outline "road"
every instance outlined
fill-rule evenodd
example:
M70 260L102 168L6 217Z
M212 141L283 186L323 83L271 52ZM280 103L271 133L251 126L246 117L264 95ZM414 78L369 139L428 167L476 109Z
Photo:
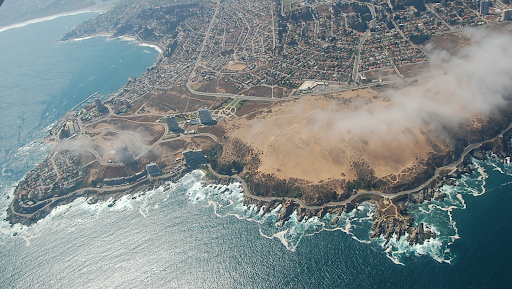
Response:
M441 21L451 30L453 30L453 26L452 28L443 18L439 16L437 12L428 5L425 5L428 10L437 16L437 18Z
M284 199L292 201L309 210L316 210L328 207L337 207L352 202L354 199L366 196L377 196L385 198L393 198L405 195L419 191L423 189L439 176L440 173L448 169L452 170L461 163L469 152L485 143L493 142L497 138L503 135L504 133L512 128L512 122L506 129L502 130L500 134L493 138L468 145L463 151L459 159L448 165L438 168L435 172L433 176L421 185L413 189L402 191L397 193L389 194L378 191L360 191L343 201L337 202L331 202L318 206L311 206L306 204L301 200L296 198L278 197L265 197L253 195L245 182L240 176L236 175L231 176L241 183L245 196L258 200L265 201L271 201L276 200L281 201ZM42 208L31 214L25 214L16 212L13 205L15 203L11 201L10 208L13 214L19 216L27 218L31 218L38 212L46 208L58 200L76 195L89 190L93 190L99 192L104 192L124 190L131 188L141 183L143 181L140 181L133 184L124 186L105 188L85 188L77 190L70 194L65 196L55 197L49 198L50 202ZM219 174L213 170L209 164L207 164L208 168L212 174L220 178L228 178L229 176ZM154 179L160 179L172 176L170 174L160 176ZM216 136L210 136L216 140Z
M359 70L360 62L360 55L361 49L364 43L368 37L371 31L370 30L373 26L375 22L376 18L376 15L374 6L370 4L367 4L370 10L372 17L372 19L369 24L367 29L364 34L360 39L360 41L357 47L356 48L355 57L353 67L352 79L354 83L356 83L358 79Z
M218 0L216 6L215 11L205 33L204 39L199 53L195 64L189 76L187 83L187 88L189 88L189 84L191 80L194 75L198 65L200 65L201 58L206 45L209 39L210 34L219 10L220 6L220 0Z
M110 192L123 191L130 189L146 181L146 179L144 179L129 185L120 186L104 188L95 188L91 187L79 189L67 195L54 197L47 199L48 203L44 206L33 213L29 214L20 213L15 211L14 206L14 202L11 202L10 207L12 214L22 217L27 218L33 218L35 214L49 207L54 203L63 199L75 196L79 196L87 191L94 191L98 193ZM166 174L156 177L149 177L153 180L164 179L171 177L176 174L168 173L170 174Z
M246 100L257 101L276 102L297 99L301 98L305 96L311 96L322 95L350 90L365 88L382 85L390 84L392 82L385 81L381 82L373 83L366 85L361 85L350 87L342 87L330 90L321 91L299 95L295 95L281 98L261 97L251 96L246 96L237 94L221 93L216 93L202 92L194 90L190 87L190 82L186 85L190 93L198 95L215 97L232 98L238 98Z
M500 134L491 139L471 144L464 149L459 159L452 163L437 169L432 177L416 188L395 193L385 193L378 191L360 191L345 200L338 202L331 202L318 206L311 206L306 204L301 200L297 198L279 197L266 197L253 195L245 182L240 176L236 175L230 176L241 183L244 191L244 195L253 199L264 201L284 200L282 199L290 200L298 204L302 207L311 210L316 210L328 207L337 207L352 202L354 199L363 197L367 195L370 196L377 196L387 198L393 198L417 192L423 189L427 186L439 176L441 172L448 170L454 170L464 159L466 155L474 149L486 143L492 142L497 138L503 135L504 133L512 128L512 122L506 129L502 130ZM209 163L208 166L209 170L217 177L222 178L227 178L228 176L217 174L211 167Z
M275 50L276 44L276 38L275 27L274 10L274 6L273 1L270 8L271 10L272 22L272 26L273 42L273 50Z

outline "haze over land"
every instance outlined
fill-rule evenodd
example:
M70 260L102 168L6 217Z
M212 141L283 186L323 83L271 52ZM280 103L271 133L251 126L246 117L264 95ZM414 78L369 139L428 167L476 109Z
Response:
M512 60L510 56L511 34L490 32L484 29L468 29L464 31L471 39L470 45L459 49L453 53L428 47L431 65L426 75L417 78L418 82L402 89L388 90L380 93L373 91L357 91L330 98L319 96L305 97L292 103L281 104L257 119L236 121L234 134L263 152L261 171L275 174L281 178L294 177L314 181L345 176L350 179L355 177L349 163L361 157L373 168L378 178L391 174L395 175L425 159L430 152L440 152L451 144L445 128L456 127L460 122L472 120L477 127L479 118L485 116L504 103L504 99L512 90Z

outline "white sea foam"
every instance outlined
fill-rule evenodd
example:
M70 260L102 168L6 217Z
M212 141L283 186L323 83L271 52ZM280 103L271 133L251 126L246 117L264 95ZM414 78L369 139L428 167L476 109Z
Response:
M93 39L91 38L103 36L104 35L95 35L93 36L89 36L78 38L73 39L70 41L75 42L80 42L84 40Z
M263 214L263 208L258 208L254 205L243 205L243 191L241 185L237 183L226 185L205 185L200 181L204 175L201 171L191 173L199 178L187 189L186 194L192 204L198 205L202 204L213 208L215 215L220 217L233 216L240 219L257 222L259 225L259 231L262 236L269 239L279 239L286 248L291 251L295 251L301 240L306 236L311 236L324 230L334 231L335 230L341 230L351 235L355 239L365 243L369 243L368 236L368 229L371 225L371 219L375 211L375 207L371 204L365 203L348 213L343 213L340 215L335 215L327 214L321 219L315 216L298 221L299 217L296 212L292 214L287 222L277 221L283 205L279 205L268 213ZM337 225L331 225L332 220L336 217L339 219ZM363 229L364 233L354 231L354 229L364 228L367 227L367 229Z
M63 13L58 14L34 19L18 23L6 26L0 27L0 32L1 32L16 28L20 28L31 24L47 21L55 19L61 17L76 15L86 13L96 13L100 14L105 12L105 10L93 9L87 9L85 10L81 10Z
M117 40L136 43L138 46L143 47L147 47L151 48L155 50L161 55L164 51L156 44L152 43L142 42L131 36L127 36L111 37L114 36L110 33L101 33L97 34L73 39L69 40L73 42L78 42L98 37L106 37L108 41L109 40L117 39ZM147 50L144 50L144 53L152 53Z
M0 231L6 235L18 234L29 246L31 238L37 238L39 227L49 226L53 219L72 218L78 223L97 218L104 212L128 211L132 210L146 218L153 208L158 208L160 202L168 202L175 193L184 194L191 206L203 206L212 208L216 216L221 217L233 216L239 219L257 222L262 238L277 239L290 251L295 251L303 238L314 235L322 231L342 231L361 243L374 243L379 245L390 260L397 264L404 265L404 256L428 256L439 262L450 263L456 256L449 247L459 236L455 221L452 215L453 209L466 209L464 195L468 194L478 196L482 185L488 177L485 166L474 161L474 165L477 169L474 177L463 176L456 186L443 186L440 191L446 194L444 202L434 200L420 204L413 205L408 209L414 217L416 224L423 223L425 228L436 233L437 238L428 240L421 244L410 245L407 239L407 234L398 239L394 237L388 241L382 238L370 239L372 220L377 208L367 201L350 212L337 215L327 213L322 219L316 216L298 221L299 217L295 211L285 223L277 222L282 206L278 206L269 212L263 213L264 209L243 203L243 189L239 183L224 185L207 184L203 180L205 174L198 170L189 173L176 183L168 182L161 186L134 196L126 196L116 201L110 200L90 205L84 198L79 198L70 204L57 207L47 217L30 227L17 225L10 227L4 224L0 225ZM88 212L85 217L76 211ZM338 222L333 225L332 220L338 217ZM160 196L155 204L153 196ZM507 172L503 170L496 172Z
M453 186L443 185L439 191L446 194L444 201L427 201L421 204L412 205L409 209L415 220L415 225L424 224L424 228L436 233L436 238L427 240L422 244L410 245L407 239L407 234L398 239L392 238L388 241L380 237L376 239L369 239L372 222L376 209L374 205L366 202L360 205L356 210L338 215L327 214L321 219L314 217L298 222L296 211L285 224L277 221L282 206L279 206L270 212L263 214L263 209L258 209L253 205L246 206L242 204L243 194L240 184L222 185L203 185L201 181L202 175L197 175L197 181L190 188L187 193L192 204L199 204L203 202L208 206L213 207L216 215L222 217L230 215L243 219L257 222L259 226L259 232L263 237L271 239L277 238L288 250L295 251L301 240L306 236L311 236L323 230L331 231L340 230L346 233L356 240L363 243L370 243L375 242L381 245L383 251L394 263L403 265L404 256L428 256L441 263L451 263L457 255L448 248L460 237L456 223L451 212L456 209L466 209L465 195L479 196L486 192L485 187L488 174L484 165L473 159L475 174L471 176L464 176ZM339 218L336 225L331 225L331 221L335 218ZM507 173L506 169L492 169L498 172ZM506 162L503 166L511 166Z
M142 46L149 47L154 49L160 54L164 53L163 52L162 50L158 45L149 43L141 42L137 45ZM147 53L149 53L148 51ZM146 50L145 51L146 53Z
M137 42L137 39L131 36L120 36L116 38L120 40L122 41L135 42Z

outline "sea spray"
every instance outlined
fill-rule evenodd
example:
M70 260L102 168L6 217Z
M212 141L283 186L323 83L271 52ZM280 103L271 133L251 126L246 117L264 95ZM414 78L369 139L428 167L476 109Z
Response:
M259 232L263 238L278 239L289 251L295 251L303 239L323 231L342 231L361 243L366 243L382 252L396 264L407 264L407 257L427 256L441 263L452 263L458 253L450 249L450 245L460 237L452 213L453 209L465 209L464 195L479 196L482 186L488 176L488 169L500 173L512 172L511 164L507 163L502 164L492 159L484 162L472 159L475 170L472 176L463 175L454 186L445 185L440 188L440 192L446 194L444 201L434 200L408 206L408 210L415 220L415 225L423 223L425 228L436 233L436 239L427 240L422 244L409 245L407 234L398 239L394 237L388 241L381 237L373 239L370 238L372 219L376 211L376 206L368 202L362 203L355 210L337 215L328 213L320 219L316 216L299 221L296 211L285 224L277 221L282 207L278 206L265 214L263 209L251 204L244 204L243 189L239 183L224 185L207 183L204 179L204 172L197 170L185 175L178 183L167 182L163 185L137 194L123 197L118 200L111 199L90 204L88 199L80 198L69 204L58 206L45 218L30 227L18 225L11 227L4 221L0 229L6 235L14 235L22 240L29 247L43 231L51 227L68 231L79 230L81 224L85 224L103 217L107 214L118 214L123 213L140 214L143 219L149 216L163 204L172 202L176 199L185 198L189 206L211 208L215 215L222 218L230 216L257 223ZM68 227L70 222L76 225ZM337 222L332 221L337 217Z
M466 209L463 195L479 196L486 192L485 184L488 177L487 169L492 169L501 173L512 175L512 165L508 162L500 163L496 158L485 162L471 158L475 171L472 175L462 175L455 185L443 185L438 193L445 193L445 200L429 200L419 204L410 204L408 210L415 220L414 225L424 224L425 228L436 233L437 238L427 240L422 244L410 244L407 240L407 234L398 239L394 236L388 241L381 237L374 239L370 238L372 219L377 207L368 202L363 203L351 212L343 213L339 215L327 214L321 219L317 217L306 218L299 222L296 211L291 215L289 220L284 224L278 221L281 205L263 215L263 209L257 209L254 205L243 205L243 191L240 184L220 185L205 184L202 180L204 173L197 171L192 173L196 181L186 192L192 204L213 207L215 214L220 217L235 216L240 219L258 222L261 236L271 239L277 237L290 251L295 251L300 242L304 237L313 235L324 230L330 231L340 230L350 235L356 240L363 243L375 243L395 264L404 264L405 257L418 256L428 256L441 263L451 263L458 255L449 248L460 237L452 213L453 209ZM337 224L332 223L333 218L338 218Z

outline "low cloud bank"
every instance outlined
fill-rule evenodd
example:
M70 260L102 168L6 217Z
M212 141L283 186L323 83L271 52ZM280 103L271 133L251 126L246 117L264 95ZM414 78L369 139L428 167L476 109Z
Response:
M378 100L352 111L340 111L339 107L332 107L326 110L319 110L309 115L306 122L309 127L317 130L321 127L329 127L329 134L327 138L333 141L341 137L345 140L361 139L369 142L386 143L392 144L401 140L410 142L415 129L431 128L435 129L442 124L455 124L461 121L480 115L484 116L505 103L504 97L512 95L512 34L489 33L483 29L470 29L463 32L471 38L471 44L458 50L454 55L444 51L436 51L430 50L430 67L426 76L421 78L418 84L399 90L390 90L386 92L390 101Z

